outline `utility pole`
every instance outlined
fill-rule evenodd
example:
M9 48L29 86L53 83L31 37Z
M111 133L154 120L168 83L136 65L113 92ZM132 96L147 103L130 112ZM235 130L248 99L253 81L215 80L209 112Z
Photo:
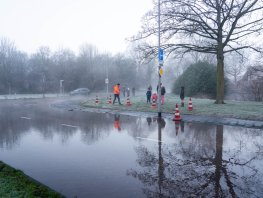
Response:
M106 87L106 97L108 98L109 97L108 94L108 86L109 82L108 73L108 64L107 62L106 69L106 77L105 81Z
M160 47L160 0L158 0L158 59L159 63L158 70L158 77L159 75L158 82L158 117L162 117L161 102L161 72L163 64L163 51Z

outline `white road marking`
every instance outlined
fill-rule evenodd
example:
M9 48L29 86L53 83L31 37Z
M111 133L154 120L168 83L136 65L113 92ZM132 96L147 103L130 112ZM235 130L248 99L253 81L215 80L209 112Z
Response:
M21 117L19 118L24 119L31 120L31 118L27 117Z
M69 125L65 124L60 124L63 126L71 127L74 128L78 128L78 126Z
M138 139L148 140L149 141L160 142L164 143L165 142L154 139L146 138L139 137L135 137Z

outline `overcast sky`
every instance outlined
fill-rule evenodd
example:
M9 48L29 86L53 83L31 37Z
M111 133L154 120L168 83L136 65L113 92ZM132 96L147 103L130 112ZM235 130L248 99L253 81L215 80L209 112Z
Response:
M41 46L48 46L53 50L60 48L70 48L77 53L80 45L86 43L96 45L101 52L107 51L114 54L122 52L126 49L127 43L124 39L137 33L142 25L141 20L142 16L153 7L152 0L0 0L0 37L5 37L15 42L17 49L30 53L35 52Z

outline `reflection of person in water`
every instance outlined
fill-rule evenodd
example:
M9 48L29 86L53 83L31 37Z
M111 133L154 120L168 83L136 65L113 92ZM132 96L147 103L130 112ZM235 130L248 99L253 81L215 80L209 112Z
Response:
M119 131L121 131L120 124L120 115L115 114L114 117L114 128L118 130Z
M165 120L163 118L158 118L157 120L158 124L162 130L163 129L164 129L166 124Z
M181 130L181 132L184 132L184 122L182 120L180 124Z
M150 126L152 122L152 118L151 117L147 117L146 119L148 124L148 126Z

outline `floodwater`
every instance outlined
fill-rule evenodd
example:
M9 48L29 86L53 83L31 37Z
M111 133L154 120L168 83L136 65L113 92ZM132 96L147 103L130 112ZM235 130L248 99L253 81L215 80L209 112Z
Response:
M68 111L52 108L44 104L39 104L33 100L28 101L0 102L0 160L14 167L23 171L28 175L68 197L111 198L119 198L130 197L134 198L147 197L262 197L263 193L263 129L256 129L218 125L209 125L194 123L175 123L171 120L159 119L148 117L134 117L121 115L105 114L76 111Z

